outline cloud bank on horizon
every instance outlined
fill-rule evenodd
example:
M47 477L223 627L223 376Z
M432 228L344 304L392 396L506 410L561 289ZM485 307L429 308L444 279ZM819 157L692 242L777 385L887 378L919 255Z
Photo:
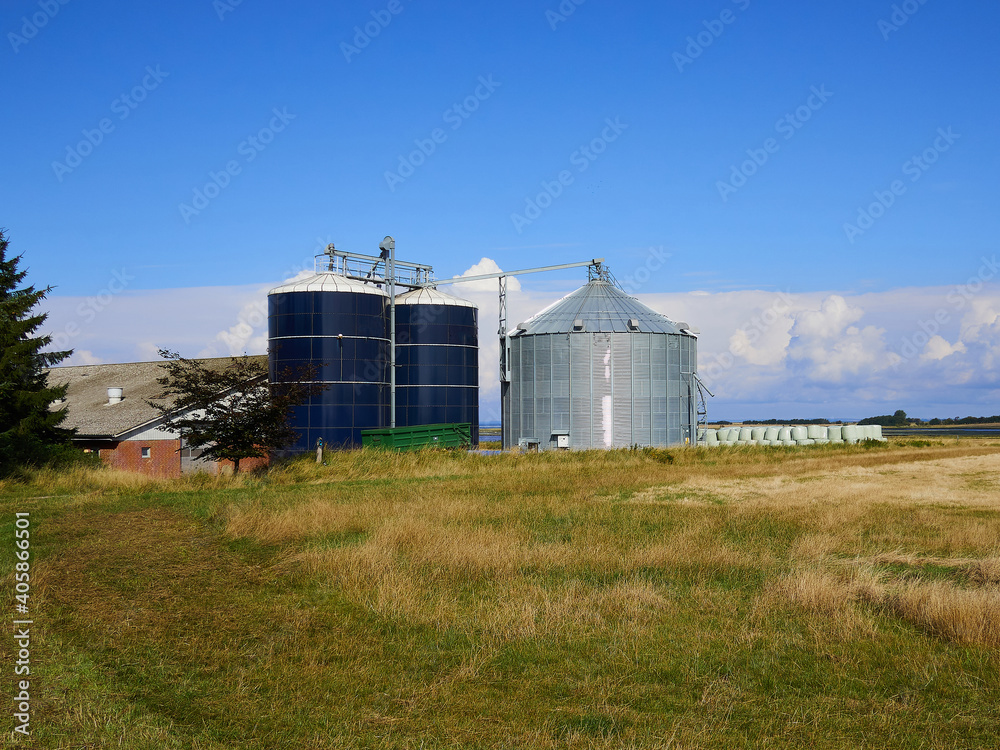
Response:
M727 419L815 417L855 419L901 408L919 417L990 415L1000 391L997 374L1000 361L1000 284L995 283L998 260L984 257L965 283L946 287L918 287L868 293L743 291L667 293L653 291L655 277L632 292L654 310L699 329L699 373L715 396L709 403L710 417ZM52 295L47 301L48 327L57 347L75 349L67 365L156 360L161 347L178 351L185 356L206 357L266 353L267 344L266 293L274 284L123 291L87 298ZM447 290L479 305L481 411L483 421L499 421L498 283L492 280L451 285ZM511 277L508 286L509 321L523 321L584 282L563 284L561 289L542 288ZM494 259L484 257L461 275L469 276L502 270ZM301 278L312 271L292 269L288 279Z

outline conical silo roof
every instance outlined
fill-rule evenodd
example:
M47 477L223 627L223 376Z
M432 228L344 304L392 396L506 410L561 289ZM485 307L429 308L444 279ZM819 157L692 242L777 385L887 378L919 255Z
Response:
M333 272L321 272L312 276L296 281L292 281L270 290L268 295L298 292L346 292L387 296L386 292L379 287L349 278Z
M396 296L396 304L457 306L478 308L473 302L451 295L432 287L421 287Z
M580 332L655 333L682 334L676 323L656 312L607 281L597 279L571 293L537 314L521 325L516 335L525 335ZM634 320L635 326L629 324Z

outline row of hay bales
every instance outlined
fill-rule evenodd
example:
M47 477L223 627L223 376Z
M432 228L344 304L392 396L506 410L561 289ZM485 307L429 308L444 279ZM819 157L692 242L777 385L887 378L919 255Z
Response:
M800 426L732 427L715 429L701 428L698 433L698 444L709 447L724 445L760 445L783 446L810 445L833 443L842 444L854 444L868 439L882 441L886 441L880 425L852 425L834 426L814 425Z

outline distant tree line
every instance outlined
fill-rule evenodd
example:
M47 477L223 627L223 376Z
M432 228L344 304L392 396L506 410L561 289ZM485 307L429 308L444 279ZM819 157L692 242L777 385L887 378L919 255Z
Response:
M785 419L754 420L748 419L735 422L724 420L715 420L714 423L719 425L736 424L769 425L820 425L839 424L839 422L832 422L828 419L817 418L813 419Z
M897 410L894 414L869 417L858 421L858 425L880 425L890 427L896 427L914 425L927 425L931 426L954 425L1000 424L1000 415L976 417L935 418L928 420L908 416L904 410ZM724 425L736 424L759 425L830 425L843 424L843 421L832 421L827 419L817 418L815 419L799 419L739 420L734 422L727 420L714 420L713 424Z
M927 424L934 425L960 425L981 424L1000 423L1000 415L985 417L973 417L969 416L960 418L960 417L942 419L938 418L934 418L928 421Z
M859 425L878 424L885 426L906 426L911 424L936 426L943 425L967 425L1000 423L1000 415L977 417L970 416L947 418L934 418L927 420L909 416L902 410L898 410L891 416L885 415L866 418L858 422Z
M761 420L744 420L743 424L774 425L827 425L831 424L830 420L819 418L813 419L795 419L781 420L777 419Z

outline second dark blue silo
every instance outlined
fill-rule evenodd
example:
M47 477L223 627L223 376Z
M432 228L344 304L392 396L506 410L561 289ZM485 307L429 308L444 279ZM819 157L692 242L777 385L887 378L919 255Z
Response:
M478 309L473 303L431 288L420 288L396 297L396 425L400 427L445 423L472 423L472 445L478 444L479 408L478 335Z

